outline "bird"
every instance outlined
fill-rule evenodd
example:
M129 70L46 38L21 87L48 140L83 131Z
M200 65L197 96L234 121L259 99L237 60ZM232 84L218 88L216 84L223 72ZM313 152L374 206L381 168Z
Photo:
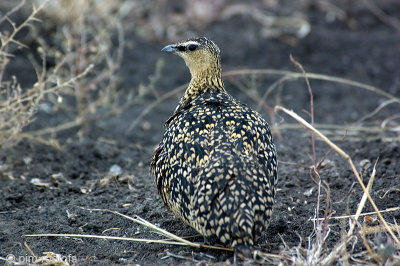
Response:
M166 207L175 215L202 235L206 240L215 239L227 247L233 248L235 253L248 256L262 232L267 228L275 198L278 174L277 153L268 123L255 111L229 94L223 84L219 46L205 37L195 37L173 44L165 46L161 51L178 55L183 58L191 74L191 80L178 105L173 113L165 123L165 132L151 159L151 171L154 176L158 192Z

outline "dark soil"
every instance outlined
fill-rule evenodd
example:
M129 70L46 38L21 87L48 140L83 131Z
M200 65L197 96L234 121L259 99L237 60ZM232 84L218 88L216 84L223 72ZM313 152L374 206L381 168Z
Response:
M60 233L102 235L162 239L160 235L115 214L84 210L97 208L114 210L130 216L137 215L179 236L193 236L196 232L174 217L165 208L157 193L149 168L151 154L163 135L163 123L173 111L178 101L177 96L164 101L150 112L139 126L127 133L130 124L155 98L148 95L142 102L118 116L88 124L84 137L77 137L78 128L61 133L56 137L62 144L62 151L47 145L25 140L12 148L3 148L0 152L0 255L30 256L24 242L39 256L44 252L53 252L66 256L74 256L79 265L138 264L189 264L194 261L215 262L232 261L233 253L161 244L138 243L129 241L52 237L25 237L24 234L45 233ZM290 53L309 71L346 78L375 86L400 97L400 33L377 18L366 9L358 9L352 15L357 24L357 28L351 28L343 21L326 22L326 13L312 6L307 14L312 26L312 32L295 46L289 45L281 39L260 38L260 26L247 17L237 17L214 23L198 33L215 41L221 49L224 71L245 68L265 68L298 71L289 61ZM276 253L283 247L282 239L290 246L299 245L301 236L303 246L307 247L307 237L313 233L313 218L317 205L317 186L310 177L310 170L305 167L313 164L309 133L302 129L285 129L282 125L296 122L283 113L273 115L266 109L259 110L272 125L280 163L278 193L270 226L258 243L269 252ZM376 177L371 194L380 210L400 206L400 151L398 135L387 132L369 133L362 131L343 137L343 131L330 131L329 136L350 155L359 170L361 161L368 160L371 164L364 177L365 184L377 158ZM400 112L399 104L392 104L367 121L357 124L358 120L375 109L386 99L372 92L347 85L311 80L315 104L315 123L323 124L375 126L389 116ZM127 35L132 46L126 49L123 66L120 71L121 90L135 89L142 83L148 83L149 77L154 71L156 61L162 58L166 63L161 79L156 83L157 93L162 95L189 80L189 73L181 59L160 53L160 49L168 42L145 41L133 33ZM362 196L362 190L346 161L332 151L326 157L320 172L322 182L329 184L333 215L354 214ZM303 79L286 82L283 87L273 92L267 100L269 106L282 105L308 119L303 109L309 110L309 95ZM273 76L259 76L252 79L248 77L231 78L224 83L231 94L254 108L259 104L238 88L237 83L250 84L249 93L262 93L278 78ZM340 240L341 224L338 220L331 220L327 246L331 247ZM322 159L330 149L324 142L316 141L317 158ZM400 211L384 214L386 221L400 223ZM39 112L36 123L46 127L46 121L57 122L57 117L48 118ZM326 193L322 189L319 218L323 216L326 205ZM400 13L400 4L393 4L386 12L395 16ZM115 164L123 170L118 176L109 176L109 170ZM365 250L360 237L355 251ZM39 186L31 182L38 178L48 186ZM368 202L363 211L374 211ZM25 65L11 66L21 72ZM194 237L192 241L203 242L202 237ZM167 252L186 258L171 257Z

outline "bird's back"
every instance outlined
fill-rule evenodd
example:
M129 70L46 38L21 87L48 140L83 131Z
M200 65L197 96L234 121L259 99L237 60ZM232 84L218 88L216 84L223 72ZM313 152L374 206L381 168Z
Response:
M156 179L158 191L164 202L174 213L204 236L216 236L223 244L233 246L242 245L252 245L255 238L265 227L271 213L275 192L277 173L276 152L268 126L264 119L257 113L235 99L225 92L204 92L192 100L182 104L178 107L173 116L167 121L165 134L152 159L152 169Z

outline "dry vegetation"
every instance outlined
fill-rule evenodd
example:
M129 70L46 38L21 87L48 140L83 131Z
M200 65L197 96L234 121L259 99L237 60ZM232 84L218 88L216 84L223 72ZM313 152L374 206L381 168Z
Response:
M117 71L121 63L124 45L124 34L121 23L124 15L130 7L126 5L108 4L104 5L99 1L85 1L79 4L75 1L38 1L34 4L29 4L22 1L1 18L0 23L5 30L1 33L0 59L1 65L0 73L1 97L0 145L9 145L17 143L21 138L34 138L39 141L46 142L41 136L45 134L54 134L60 131L73 127L85 125L88 121L120 112L121 108L120 102L121 98L117 91L118 79ZM29 48L15 36L28 27L30 31L29 37L38 47L29 58L32 64L32 68L37 74L37 81L30 87L22 89L15 76L11 76L9 80L5 80L4 74L7 67L14 58L14 53L21 49ZM38 108L51 114L64 115L72 119L64 123L47 128L42 128L28 134L21 134L22 129L32 121ZM33 10L27 18L18 25L12 20L13 16L26 13L29 9ZM51 145L57 145L57 141L52 139ZM52 32L51 36L44 35L46 31Z
M124 30L128 26L134 26L139 34L152 39L177 39L190 28L203 27L219 19L226 19L235 15L250 15L254 21L263 25L263 36L283 37L283 41L291 43L307 34L310 26L306 20L300 17L280 17L266 16L250 5L240 4L228 5L228 1L218 1L218 6L209 11L210 1L199 1L180 12L173 9L177 1L112 1L106 2L93 0L79 2L71 0L36 1L34 5L25 2L9 7L9 12L0 16L0 89L0 147L14 145L24 138L45 143L60 148L57 138L58 132L74 127L80 127L79 135L84 135L86 123L119 114L126 108L139 101L143 90L132 90L131 95L123 95L118 89L119 78L117 73L122 61L125 42ZM275 74L281 77L262 95L255 95L247 88L242 89L250 97L258 101L260 106L270 111L274 120L274 108L265 105L264 99L283 83L290 80L305 78L310 98L310 124L293 112L278 105L275 110L282 111L294 118L311 133L312 167L308 170L318 192L318 203L315 207L314 231L307 241L308 245L289 246L285 243L279 254L269 254L259 251L254 254L254 261L284 265L328 265L338 263L346 265L354 263L377 263L383 265L397 265L400 261L400 229L395 221L385 221L368 192L372 188L375 171L367 172L370 181L367 185L362 182L359 173L348 154L344 153L332 140L341 140L346 133L374 130L389 141L398 139L400 133L399 113L376 121L374 126L357 125L349 129L336 125L319 125L314 123L313 94L308 79L317 79L345 84L374 92L388 98L371 113L364 116L360 122L370 119L387 106L400 103L400 99L377 88L349 80L312 73L306 73L298 62L292 62L300 68L300 73L272 70L247 70L226 72L224 77L230 77ZM343 164L347 161L364 194L356 213L345 217L333 217L331 209L330 189L329 184L321 180L319 170L326 157L316 158L315 138L320 138L344 159ZM38 80L30 86L22 88L14 74L6 76L6 68L11 64L19 50L28 48L18 36L23 29L29 29L29 36L39 45L29 58ZM63 123L28 131L22 130L34 120L38 110L67 117ZM127 218L158 231L170 239L161 243L188 245L198 249L199 245L173 235L139 218ZM320 8L353 26L356 22L345 15L346 11L328 1L315 1ZM342 231L341 240L332 247L326 246L326 239L330 237L330 222L340 219ZM388 25L395 28L399 27L398 20L386 16L370 1L365 1L369 9ZM158 103L182 90L184 85L155 100L131 124L130 130ZM367 200L373 205L381 226L369 226L369 220L373 214L363 214L362 210ZM276 133L285 128L298 128L297 124L280 124L274 129ZM14 22L13 16L29 12L28 16L19 23ZM354 253L355 242L362 242L365 248L361 253ZM325 197L326 206L320 206L320 197ZM265 5L278 5L277 1L266 1ZM318 217L319 209L324 210L324 217ZM55 35L45 36L43 31L49 31ZM170 26L166 27L166 20L171 20ZM125 239L135 241L151 241L149 240ZM129 24L125 20L128 16L131 20ZM239 88L244 87L238 83Z

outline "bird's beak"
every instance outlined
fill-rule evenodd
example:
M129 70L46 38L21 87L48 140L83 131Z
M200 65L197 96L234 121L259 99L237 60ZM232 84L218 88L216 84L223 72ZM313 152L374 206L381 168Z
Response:
M163 47L161 51L166 52L173 53L177 52L177 49L175 45L168 45L164 47L164 49Z

